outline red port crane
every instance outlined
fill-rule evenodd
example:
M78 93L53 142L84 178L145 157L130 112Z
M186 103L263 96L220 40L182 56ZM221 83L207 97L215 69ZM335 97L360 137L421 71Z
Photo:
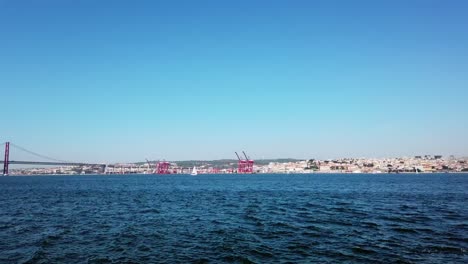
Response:
M248 159L250 158L246 155L245 151L242 151L245 157L245 160L241 159L237 152L235 152L236 155L238 159L238 171L236 172L243 174L249 173L253 173L253 170L254 160Z
M244 173L245 173L247 162L246 160L242 160L236 151L235 153L238 159L238 166L237 173L243 174Z
M156 172L157 170L157 174L170 174L169 167L170 167L170 163L165 161L161 161L163 162L158 162Z
M254 160L252 160L248 157L244 151L243 152L243 153L246 159L245 173L253 173L253 170Z

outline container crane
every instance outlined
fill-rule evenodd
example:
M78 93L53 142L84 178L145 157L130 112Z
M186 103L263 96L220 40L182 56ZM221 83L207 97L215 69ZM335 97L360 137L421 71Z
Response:
M246 172L246 170L247 160L242 160L236 151L235 153L238 159L238 168L237 173L241 173L242 174Z
M150 167L151 169L151 164L149 160L147 159L146 159L148 166L148 170L152 173L155 171L151 172Z
M246 173L253 173L253 170L254 160L249 159L249 158L244 151L242 151L246 159L245 172Z
M170 174L169 167L170 169L170 163L166 161L160 161L159 163L158 161L157 168L157 174Z

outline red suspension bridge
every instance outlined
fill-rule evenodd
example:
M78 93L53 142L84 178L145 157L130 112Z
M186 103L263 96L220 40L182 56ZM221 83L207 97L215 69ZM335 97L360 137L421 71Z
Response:
M104 172L106 165L104 164L98 164L77 162L73 162L61 160L49 157L29 150L14 144L10 142L5 142L0 145L5 145L4 160L0 160L0 164L3 164L3 175L8 175L9 171L9 165L35 165L46 166L50 165L67 166L91 166L100 167ZM46 161L36 161L14 160L10 160L10 151L11 147L16 149L27 153L31 155Z

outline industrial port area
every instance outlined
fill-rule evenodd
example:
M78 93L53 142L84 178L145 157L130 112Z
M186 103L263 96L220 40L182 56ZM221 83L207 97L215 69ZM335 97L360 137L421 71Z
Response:
M128 163L59 166L49 166L22 168L10 168L8 175L80 175L93 174L114 175L137 174L171 175L176 174L189 174L195 169L198 174L273 174L277 173L288 174L317 173L368 173L372 174L387 173L431 173L468 172L468 158L457 158L450 156L446 158L440 155L432 156L433 155L394 158L357 158L327 159L323 160L315 159L300 160L296 159L283 159L253 160L243 152L242 157L236 153L238 159L231 159L207 161L151 161Z

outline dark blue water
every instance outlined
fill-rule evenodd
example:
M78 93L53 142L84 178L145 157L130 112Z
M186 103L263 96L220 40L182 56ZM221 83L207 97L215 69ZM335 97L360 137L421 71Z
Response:
M413 263L468 263L468 174L370 175L314 175L202 175L196 176L98 176L0 177L0 263L214 263L227 262L250 263L306 262Z

